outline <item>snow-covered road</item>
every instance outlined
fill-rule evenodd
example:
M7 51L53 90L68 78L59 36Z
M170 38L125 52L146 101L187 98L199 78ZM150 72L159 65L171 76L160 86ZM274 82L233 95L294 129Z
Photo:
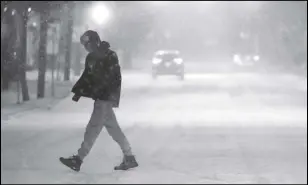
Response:
M67 169L58 162L59 156L67 156L75 153L78 148L83 137L83 133L93 107L93 101L88 99L82 99L77 103L71 101L71 96L65 99L50 110L38 109L22 114L17 114L5 124L1 124L1 183L307 183L307 81L291 75L284 75L280 74L272 75L245 73L237 74L188 74L186 80L182 82L172 77L162 77L154 80L147 74L130 74L124 75L122 96L120 108L115 111L119 121L131 144L140 164L138 168L125 172L114 172L112 167L122 159L120 150L105 131L102 132L90 154L85 160L80 173L74 173Z

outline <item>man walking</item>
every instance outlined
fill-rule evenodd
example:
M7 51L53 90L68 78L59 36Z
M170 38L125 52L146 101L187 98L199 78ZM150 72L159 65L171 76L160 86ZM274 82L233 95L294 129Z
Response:
M89 53L86 58L84 72L72 89L72 92L75 93L73 100L77 102L81 96L91 98L94 100L94 108L91 117L84 134L84 139L76 155L66 158L61 157L60 161L65 165L76 171L80 171L81 164L90 151L101 131L105 127L110 136L119 144L124 155L122 163L114 168L116 170L125 170L136 167L138 166L128 141L121 129L117 121L113 108L119 107L121 88L121 70L119 64L118 58L116 53L110 49L109 43L105 41L101 41L97 32L88 29L81 37L80 40L82 44Z

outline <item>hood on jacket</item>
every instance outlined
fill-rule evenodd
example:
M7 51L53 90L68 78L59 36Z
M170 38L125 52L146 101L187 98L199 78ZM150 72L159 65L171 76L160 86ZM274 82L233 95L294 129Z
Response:
M110 48L110 44L106 41L102 41L100 45L100 50L104 50L104 51Z

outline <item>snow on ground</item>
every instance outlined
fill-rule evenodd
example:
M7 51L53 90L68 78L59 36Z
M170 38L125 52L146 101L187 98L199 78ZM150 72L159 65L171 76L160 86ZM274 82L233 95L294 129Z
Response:
M172 77L162 77L153 81L148 74L125 74L123 78L123 90L120 108L115 110L119 121L132 146L141 167L125 172L114 172L113 167L121 161L121 153L119 148L112 140L105 130L102 132L90 154L86 159L80 173L71 172L58 162L59 157L74 154L82 141L85 126L90 116L93 106L93 100L83 98L77 103L71 101L70 95L51 109L36 109L18 116L11 117L7 124L1 126L1 183L212 183L216 184L233 183L307 183L307 89L301 86L308 86L294 76L282 75L235 74L223 75L188 75L186 80L182 82Z
M23 102L21 93L20 91L19 103L18 101L17 84L15 83L11 84L10 91L1 91L1 118L7 120L11 116L19 113L23 114L28 111L30 111L36 108L47 108L51 107L65 97L70 94L70 91L74 82L75 82L78 77L71 75L70 81L59 81L55 80L55 93L52 97L51 90L51 72L49 71L46 72L45 96L43 99L37 99L37 75L38 77L37 71L27 71L27 80L28 90L30 98L30 101ZM60 73L60 77L64 77L62 73Z

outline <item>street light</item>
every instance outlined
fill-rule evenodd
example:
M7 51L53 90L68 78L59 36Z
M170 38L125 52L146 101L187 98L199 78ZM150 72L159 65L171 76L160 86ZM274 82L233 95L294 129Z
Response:
M106 5L102 4L97 4L92 8L91 12L91 16L94 22L99 25L102 25L107 23L110 17L110 12Z

